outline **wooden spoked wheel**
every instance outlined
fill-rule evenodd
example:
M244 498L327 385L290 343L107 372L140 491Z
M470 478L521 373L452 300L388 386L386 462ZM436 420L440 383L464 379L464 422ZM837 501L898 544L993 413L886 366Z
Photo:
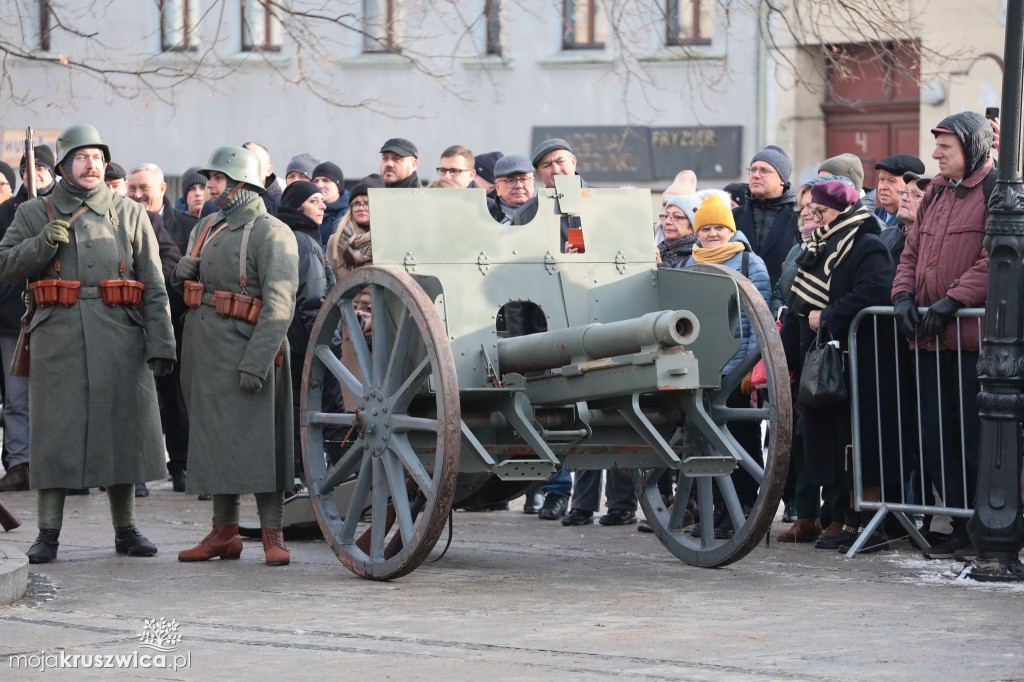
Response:
M312 333L304 366L301 401L301 442L310 500L326 541L345 566L361 577L382 580L400 577L415 569L429 554L443 530L451 509L459 466L460 442L460 415L458 382L446 330L431 300L411 276L392 268L368 266L357 269L333 288L322 307ZM354 411L325 411L324 378L330 373L350 395ZM348 429L347 450L332 464L324 454L324 426L340 425ZM364 337L361 314L356 312L368 295L372 313L372 332ZM332 492L340 485L353 486L347 508L339 509ZM340 331L346 339L344 365L331 348Z
M793 411L788 368L775 321L761 295L751 282L735 271L724 267L701 265L694 268L718 275L726 274L735 279L739 296L739 311L749 322L755 343L746 357L722 379L721 388L687 396L684 406L687 421L677 434L675 443L682 451L703 454L733 455L739 458L739 470L750 476L757 488L756 499L741 501L736 485L740 474L688 476L682 472L673 472L674 503L667 506L656 482L667 469L637 469L633 475L641 506L656 535L673 554L689 564L704 567L724 566L743 558L766 536L777 511L788 470L792 433ZM760 360L764 360L768 385L758 392L756 407L736 398L736 393L742 382ZM766 423L768 436L763 465L746 451L733 432L756 432L758 446ZM717 538L714 521L715 507L731 519L733 533L721 532ZM695 490L701 532L695 538L687 503ZM748 478L739 485L752 485Z

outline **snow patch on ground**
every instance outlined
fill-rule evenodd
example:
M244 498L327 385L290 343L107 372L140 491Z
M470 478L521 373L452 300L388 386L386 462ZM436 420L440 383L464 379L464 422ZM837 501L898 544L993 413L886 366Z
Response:
M908 576L903 579L903 583L946 585L954 585L970 588L994 591L1024 593L1024 584L1018 583L1003 583L979 582L970 578L966 574L967 565L959 562L936 560L911 559L898 557L886 560L906 570L918 572L916 577Z

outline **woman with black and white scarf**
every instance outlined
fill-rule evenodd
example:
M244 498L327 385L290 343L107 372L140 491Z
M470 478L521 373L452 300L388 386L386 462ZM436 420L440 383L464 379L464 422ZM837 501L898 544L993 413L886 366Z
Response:
M857 313L868 306L887 305L894 268L892 257L878 237L878 223L861 203L855 189L839 179L813 184L809 209L817 225L805 250L797 259L798 268L788 300L790 313L783 324L782 334L788 355L799 349L799 356L787 358L791 367L800 367L807 349L814 344L820 326L823 339L834 338L847 353L850 326ZM875 377L895 377L895 363L891 348L892 324L879 324L876 332L873 320L867 320L858 327L859 401L853 408L861 411L862 465L866 499L878 499L883 482L897 494L901 483L897 461L899 449L897 429L875 419L881 398L880 414L895 420L898 413L894 390L887 386L878 392ZM824 486L826 502L836 510L844 509L847 495L851 506L845 512L842 530L817 542L816 548L847 551L863 527L860 514L852 510L853 472L847 448L852 443L851 406L846 403L825 408L803 408L804 452L807 484ZM867 542L867 548L879 549L885 546L885 538L878 533ZM879 465L879 430L881 434L884 467Z

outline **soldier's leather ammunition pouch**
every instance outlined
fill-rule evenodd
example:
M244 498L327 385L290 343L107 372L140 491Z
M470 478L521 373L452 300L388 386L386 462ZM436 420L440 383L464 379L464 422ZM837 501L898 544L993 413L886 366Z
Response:
M111 307L121 305L128 307L135 307L141 302L142 294L145 289L145 284L136 280L118 279L110 279L100 281L100 294L104 303Z
M203 283L193 280L189 280L184 283L183 299L187 306L194 309L199 308L202 303L202 299L204 288Z
M216 291L211 294L204 294L200 283L187 281L185 285L185 301L191 308L198 308L201 304L206 304L214 308L218 315L235 319L253 324L257 323L263 304L261 299L240 293L235 293L223 290ZM191 301L199 300L194 306ZM199 285L191 288L190 284Z
M77 301L81 282L73 280L51 279L34 281L29 284L29 289L32 293L37 306L47 307L59 304L70 307Z

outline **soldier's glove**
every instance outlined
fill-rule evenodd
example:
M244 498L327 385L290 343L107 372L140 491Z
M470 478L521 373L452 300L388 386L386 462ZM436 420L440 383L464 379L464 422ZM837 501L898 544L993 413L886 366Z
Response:
M922 336L929 339L939 335L947 320L951 317L960 309L964 307L964 304L948 296L946 296L929 307L921 321L920 327Z
M182 282L192 280L196 280L198 276L200 263L200 259L195 257L185 256L180 259L175 269L174 275L177 280Z
M69 223L64 221L56 220L48 223L43 227L42 234L47 243L51 246L57 246L58 243L69 244Z
M146 362L153 372L155 377L162 377L167 375L173 370L174 361L169 359L161 358L152 358Z
M241 370L240 386L243 390L254 393L260 391L263 386L263 382L262 378L247 372Z
M908 293L900 293L893 301L895 318L898 330L902 335L911 340L916 340L917 336L917 328L921 319L917 304L913 297Z

